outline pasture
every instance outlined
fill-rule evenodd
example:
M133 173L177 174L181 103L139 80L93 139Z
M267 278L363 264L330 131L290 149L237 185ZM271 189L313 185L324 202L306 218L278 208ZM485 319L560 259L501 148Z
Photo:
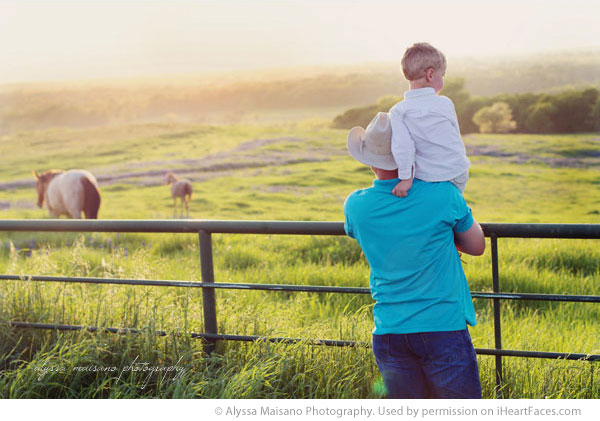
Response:
M369 348L321 348L302 344L240 343L220 342L215 353L204 356L200 342L175 333L203 331L201 291L193 289L0 281L0 397L191 397L214 398L372 398L382 396L381 379ZM0 214L2 218L47 218L47 209L37 209L33 172L54 168L87 168L98 178L102 195L99 219L164 219L173 217L173 201L163 177L168 170L192 181L195 190L190 205L190 218L341 221L344 198L355 189L371 185L371 171L348 157L345 149L346 131L330 129L326 121L314 120L295 123L211 126L176 123L138 125L80 130L56 129L7 135L0 139L0 153L9 161L0 168ZM465 196L479 222L600 223L600 137L596 134L574 135L471 135L463 137L473 166ZM0 233L0 273L161 279L200 281L197 235ZM368 267L355 243L347 238L294 236L214 235L215 281L350 286L368 286ZM218 290L216 294L219 333L369 341L372 326L371 297L350 295ZM501 291L600 295L600 248L595 240L499 240ZM593 304L530 302L503 302L503 348L600 354L600 308ZM600 398L597 363L505 358L506 398ZM144 334L122 335L16 330L6 325L10 320L137 328ZM472 291L491 291L490 250L479 258L463 256L465 270ZM470 329L475 347L493 348L491 302L474 300L479 324ZM127 367L137 359L153 366L181 366L184 370L164 377L133 372L82 371L75 367ZM494 397L494 357L479 356L484 397ZM173 333L163 338L152 335L155 329Z

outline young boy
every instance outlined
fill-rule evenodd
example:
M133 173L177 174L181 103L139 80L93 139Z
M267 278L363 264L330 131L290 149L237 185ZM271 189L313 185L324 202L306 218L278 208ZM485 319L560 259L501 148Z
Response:
M468 179L468 169L470 165L460 133L454 106L449 98L437 95L443 87L446 68L446 60L444 54L427 43L417 43L406 50L401 62L404 75L409 82L410 90L405 93L405 98L390 109L390 116L392 131L392 153L398 167L398 177L401 181L393 188L393 194L400 197L406 197L412 185L413 177L430 182L450 181L463 193Z

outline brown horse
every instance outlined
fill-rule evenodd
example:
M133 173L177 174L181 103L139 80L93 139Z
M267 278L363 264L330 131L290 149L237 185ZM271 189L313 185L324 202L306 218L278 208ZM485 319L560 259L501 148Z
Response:
M83 170L49 170L39 175L35 170L33 173L37 181L38 205L40 209L45 201L52 218L58 218L62 215L79 220L83 211L86 219L97 219L101 198L97 182L94 176L90 172Z
M189 202L191 198L192 194L192 184L189 180L185 179L179 179L173 172L168 172L165 176L165 178L167 185L171 185L171 190L174 206L174 215L177 211L176 199L180 198L181 202L182 212L183 215L183 207L185 203L185 206L187 215L189 216Z

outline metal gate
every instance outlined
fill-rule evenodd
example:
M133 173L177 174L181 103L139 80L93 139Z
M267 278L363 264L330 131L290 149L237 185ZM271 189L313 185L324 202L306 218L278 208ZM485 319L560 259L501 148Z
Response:
M201 338L206 341L205 351L211 352L218 340L252 341L261 340L294 343L302 341L307 344L333 346L369 346L369 344L350 341L318 339L307 340L295 338L246 336L217 333L215 289L261 290L274 291L294 291L324 293L371 294L367 288L297 285L226 283L215 282L213 268L212 245L212 234L271 234L294 235L345 235L342 222L255 221L183 220L0 220L0 231L59 232L177 233L197 233L199 237L200 258L202 282L100 278L0 275L2 280L20 280L25 279L33 281L182 287L202 288L205 331L201 333L191 333L192 338ZM600 224L517 224L481 223L485 236L490 237L492 266L492 293L472 292L472 298L493 300L495 348L491 349L476 348L478 355L495 355L497 397L501 397L503 375L502 360L503 356L593 361L600 361L600 355L563 352L546 352L522 350L507 350L502 348L500 300L525 300L600 303L600 296L517 293L500 292L498 256L498 238L551 238L574 239L600 239ZM60 324L48 324L12 321L13 327L42 329L103 331L115 333L137 333L137 329L102 328ZM157 331L157 335L167 335L165 331Z

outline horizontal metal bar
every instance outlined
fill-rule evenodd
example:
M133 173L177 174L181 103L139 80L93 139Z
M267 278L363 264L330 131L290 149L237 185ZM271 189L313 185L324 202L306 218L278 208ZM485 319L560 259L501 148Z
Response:
M116 232L159 233L197 233L202 230L211 233L257 234L323 235L345 235L343 223L339 222L285 221L249 221L193 220L68 220L50 219L32 220L0 220L0 231L38 231L61 232Z
M195 333L191 334L193 338L200 338L218 340L243 341L265 341L269 342L293 344L300 343L311 345L319 345L339 347L370 347L372 344L365 342L350 341L342 340L330 340L326 339L324 340L311 340L296 338L275 337L253 336L236 335L216 334Z
M201 288L207 286L200 282L192 282L176 280L148 280L134 279L112 278L84 277L71 277L28 275L8 275L0 274L0 280L16 280L40 282L54 282L77 283L100 284L132 285L147 286L187 287L197 287Z
M212 283L192 282L180 280L151 280L81 277L63 277L28 275L6 275L0 274L0 280L17 280L43 282L56 282L102 284L180 287L249 290L289 291L294 292L344 293L357 294L370 294L370 288L352 287L319 286L301 285L276 284L232 283ZM529 300L540 301L600 303L600 296L584 295L542 294L520 293L501 293L471 292L472 298L495 299Z
M600 354L567 353L553 352L531 351L496 349L485 349L477 348L476 350L479 355L497 355L513 357L539 358L550 359L579 360L594 361L600 361Z
M263 341L283 343L302 343L312 345L320 345L341 347L354 346L362 346L367 347L371 345L365 342L361 342L323 339L325 340L311 340L296 338L252 336L200 333L190 332L190 337L197 339L229 340L234 341ZM129 328L115 328L109 327L103 328L99 327L62 324L56 324L25 322L11 321L10 326L18 328L26 328L50 330L71 331L80 331L85 330L93 333L100 332L125 334L129 333L134 334L144 333L144 330ZM154 330L153 333L158 336L166 336L171 333L161 330ZM173 332L172 334L176 336L181 336L181 332Z
M203 220L82 220L33 219L29 220L0 220L0 231L36 231L59 232L111 232L166 233L196 233L202 230L211 233L254 234L326 235L345 235L343 222L301 221L275 221ZM481 223L482 227L486 236L491 236L492 232L498 237L527 238L555 238L600 239L600 224L525 224Z
M357 294L370 294L369 288L349 287L319 286L299 285L271 284L235 283L211 283L193 282L178 280L150 280L107 278L77 277L63 277L28 275L6 275L0 274L0 280L16 280L40 282L54 282L77 283L131 285L179 287L204 288L225 289L252 290L288 291L297 292L346 293Z
M342 347L371 347L371 343L367 342L332 340L311 340L295 338L257 336L214 334L199 333L191 332L190 337L198 339L227 340L236 341L265 341L279 343L303 343L309 345L320 345ZM499 355L513 357L574 360L596 361L600 361L600 355L594 354L550 352L497 349L476 348L477 354L484 355ZM118 333L122 334L131 333L136 334L144 332L143 330L128 328L104 328L62 324L53 324L11 321L10 326L18 328L28 328L67 331L77 331L86 330L93 333L101 331L109 333ZM166 336L172 334L161 330L152 332L158 336ZM180 336L182 332L172 332L173 335Z
M600 296L592 295L577 295L555 294L544 294L522 293L506 293L502 292L498 293L472 292L471 294L473 298L494 299L522 300L539 301L566 302L577 302L600 303Z
M110 333L129 334L127 333L135 334L142 333L142 330L131 328L121 328L105 327L85 326L62 324L35 323L31 322L25 322L11 321L10 323L11 327L55 330L66 331L79 331L84 330L95 333L99 331ZM158 336L166 336L167 334L165 331L157 330L152 332Z
M520 224L498 223L482 223L481 225L485 235L489 237L494 233L497 237L516 238L543 238L600 239L600 224Z

